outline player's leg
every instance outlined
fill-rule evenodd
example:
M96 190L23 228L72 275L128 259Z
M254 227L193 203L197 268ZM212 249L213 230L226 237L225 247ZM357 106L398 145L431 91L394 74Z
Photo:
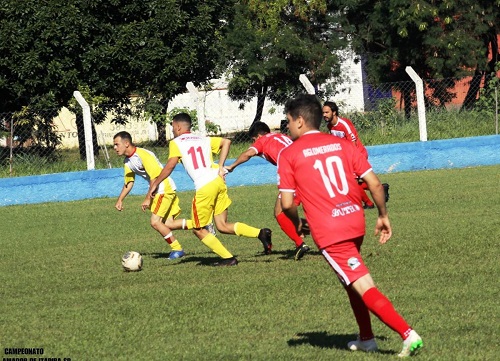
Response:
M164 223L166 219L171 218L180 213L179 200L175 193L170 194L157 194L153 200L151 206L151 213L152 211L150 222L151 226L159 233L160 233L172 250L169 256L169 259L174 259L182 257L185 255L181 245L173 234L171 229Z
M335 271L344 285L348 293L352 308L359 326L360 334L358 340L348 343L348 347L353 350L371 351L376 350L376 344L374 338L366 339L372 336L369 318L366 317L366 312L360 303L359 298L368 310L377 316L381 321L400 335L404 341L403 351L398 355L407 357L422 346L422 340L403 318L394 308L392 304L377 288L367 268L364 264L359 251L363 238L362 236L350 242L344 242L343 244L331 246L323 250L323 254L329 263Z
M356 279L360 275L366 274L368 271L363 263L358 261L360 258L357 248L351 244L342 243L340 244L335 244L322 250L323 256L333 270L344 287L348 296L352 310L358 326L359 332L357 340L349 341L347 345L350 350L357 351L373 352L379 350L373 334L369 310L368 309L360 296L352 289L351 285L352 279Z
M230 234L252 238L258 238L263 244L265 254L270 254L272 247L272 239L271 241L272 234L271 230L267 228L260 229L241 222L232 223L228 222L228 208L232 202L229 197L227 191L227 187L222 179L217 179L216 181L218 185L218 192L214 210L214 222L217 228L221 233Z
M214 210L214 206L217 195L217 185L210 183L198 190L197 190L192 202L193 233L208 247L223 259L215 264L216 266L235 265L238 263L236 259L225 247L215 235L211 233L204 227L211 223Z
M297 229L293 223L285 214L282 209L281 204L280 197L279 194L275 202L274 213L275 217L280 227L285 234L295 243L296 246L294 260L300 260L310 248L304 242L302 236L297 233Z

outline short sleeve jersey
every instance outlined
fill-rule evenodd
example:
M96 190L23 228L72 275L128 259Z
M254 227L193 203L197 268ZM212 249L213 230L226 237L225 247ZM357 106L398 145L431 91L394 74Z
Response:
M331 134L338 137L343 138L350 140L355 143L355 144L364 155L368 158L368 153L366 149L359 138L357 131L353 123L349 119L343 118L338 117L337 125L333 126L328 122L327 126Z
M249 148L252 149L260 156L268 161L274 165L277 165L278 156L280 151L294 142L286 135L279 133L268 133L263 136L258 138Z
M315 131L304 134L281 152L278 161L278 187L281 192L294 192L301 199L305 215L310 225L313 239L320 249L324 248L330 245L361 236L365 234L365 218L358 184L352 174L362 177L373 169L365 157L350 141Z
M169 147L169 158L175 157L179 158L188 174L193 181L196 189L197 190L215 179L218 175L218 167L213 160L213 154L219 154L222 138L218 137L209 137L201 136L190 133L185 133L171 140Z
M132 155L124 159L124 180L125 184L135 181L135 174L146 180L149 184L151 180L158 177L162 170L162 165L154 153L146 149L137 147ZM176 186L172 178L168 177L165 181L161 182L158 188L158 194L171 193L176 190Z

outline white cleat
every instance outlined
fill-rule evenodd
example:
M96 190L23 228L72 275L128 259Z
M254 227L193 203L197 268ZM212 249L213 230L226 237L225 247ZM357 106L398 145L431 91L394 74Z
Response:
M406 340L403 341L403 346L402 351L397 355L400 357L406 357L414 355L417 351L423 347L423 342L421 338L416 332L417 331L412 330Z
M362 341L358 338L357 340L349 342L348 343L347 345L350 350L355 351L374 352L378 351L378 347L376 342L374 338L369 340Z

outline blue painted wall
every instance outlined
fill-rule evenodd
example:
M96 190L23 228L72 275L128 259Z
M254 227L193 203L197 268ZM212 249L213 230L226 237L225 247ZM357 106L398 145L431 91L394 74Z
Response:
M367 147L369 154L369 159L375 171L380 174L386 173L448 168L459 168L475 166L500 164L500 135L420 142L405 143ZM111 169L63 173L46 175L10 178L0 179L0 206L36 203L79 200L91 198L110 197L118 197L123 184L123 172L121 168ZM227 183L229 187L248 185L271 184L276 183L276 167L261 158L254 157L227 176ZM178 165L172 175L179 191L194 190L192 182L183 170L182 165ZM138 179L131 193L136 195L145 193L148 187L145 181ZM226 164L231 164L232 160L228 160Z

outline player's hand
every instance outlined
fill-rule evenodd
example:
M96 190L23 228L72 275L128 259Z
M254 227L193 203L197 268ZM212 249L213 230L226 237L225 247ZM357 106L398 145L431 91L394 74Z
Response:
M115 207L118 211L122 211L123 209L123 205L121 201L117 201L116 205L115 203Z
M145 212L147 208L148 210L150 207L151 201L151 197L147 196L146 198L141 205L141 207L143 211L144 212Z
M156 188L150 188L146 196L148 198L154 198L158 190L158 186L154 187Z
M225 180L225 178L229 171L224 167L220 168L219 169L219 176Z
M379 216L376 223L375 230L375 236L379 235L379 243L384 244L391 238L392 234L392 230L388 216Z

